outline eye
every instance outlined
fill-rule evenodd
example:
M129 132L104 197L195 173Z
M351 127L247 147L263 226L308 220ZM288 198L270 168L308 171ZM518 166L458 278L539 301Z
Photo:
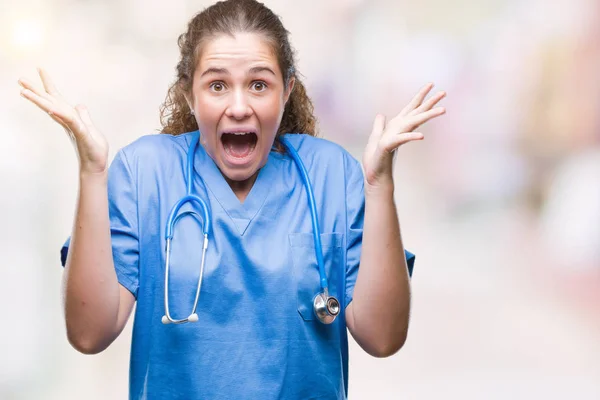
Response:
M261 81L256 81L252 83L252 89L258 92L261 92L267 89L267 86L265 82Z
M225 86L223 82L218 81L210 84L210 89L215 92L220 92L224 90L225 88Z

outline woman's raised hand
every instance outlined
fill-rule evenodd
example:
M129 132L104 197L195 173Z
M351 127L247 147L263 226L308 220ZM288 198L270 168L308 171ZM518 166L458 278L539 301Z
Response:
M80 166L80 174L99 174L107 172L108 162L108 143L105 138L94 126L85 106L81 105L73 106L69 105L55 87L46 71L39 67L38 72L42 81L44 89L40 89L24 78L20 78L18 82L22 88L21 95L36 105L62 126L70 138L76 150Z
M445 113L445 107L436 107L437 103L446 96L446 92L439 92L425 100L427 95L433 87L433 83L429 83L422 88L402 111L387 123L384 115L377 115L363 157L363 162L366 184L374 186L392 183L392 175L393 155L398 147L411 141L424 139L424 134L414 131L424 123Z

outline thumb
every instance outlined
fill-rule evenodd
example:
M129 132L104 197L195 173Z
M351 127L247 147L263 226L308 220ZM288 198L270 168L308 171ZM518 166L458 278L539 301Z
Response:
M75 108L82 122L89 128L93 127L93 124L91 118L87 109L83 104L78 104Z
M75 108L78 114L81 121L87 129L87 131L91 137L97 140L98 139L98 133L96 130L89 114L89 112L86 106L82 104L78 104Z
M392 153L400 146L411 141L420 140L424 140L424 135L419 132L411 132L402 134L389 137L385 141L384 147L386 151Z
M385 128L386 122L386 116L382 114L377 114L374 121L371 136L375 138L380 138Z

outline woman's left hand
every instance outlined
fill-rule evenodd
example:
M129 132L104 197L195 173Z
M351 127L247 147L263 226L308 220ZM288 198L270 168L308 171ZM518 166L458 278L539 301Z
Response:
M429 83L419 91L406 107L395 117L386 124L386 117L380 114L376 116L372 132L369 138L363 157L363 165L365 176L365 185L369 187L377 187L381 185L393 185L392 171L395 150L401 145L411 141L424 139L423 133L413 131L427 121L444 114L446 110L442 107L434 107L447 93L439 92L424 102L425 98L434 85Z

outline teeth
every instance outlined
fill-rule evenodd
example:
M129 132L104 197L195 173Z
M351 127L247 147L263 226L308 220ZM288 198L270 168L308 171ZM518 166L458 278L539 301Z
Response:
M227 133L225 134L241 135L245 135L253 133L254 132L229 132L231 133Z

